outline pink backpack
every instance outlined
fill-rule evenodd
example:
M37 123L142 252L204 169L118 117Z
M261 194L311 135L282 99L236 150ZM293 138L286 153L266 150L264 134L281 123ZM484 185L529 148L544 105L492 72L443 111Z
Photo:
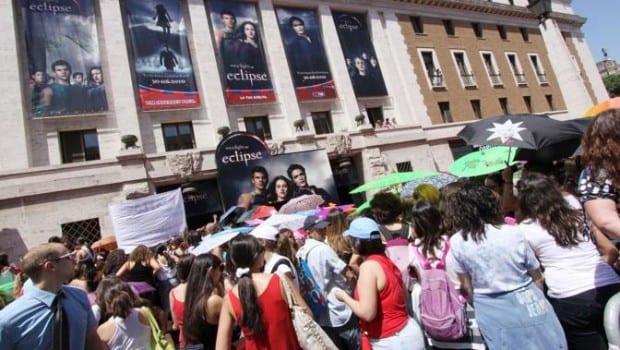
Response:
M391 240L386 243L386 255L398 268L401 273L402 278L405 288L409 289L410 286L409 267L410 260L409 255L409 243L407 239L401 238L399 239Z
M449 242L446 239L443 251L438 263L434 267L432 262L438 259L429 260L424 257L418 248L412 244L411 247L422 268L420 272L421 278L420 311L420 317L423 327L430 337L437 340L451 341L463 338L467 333L467 321L465 308L445 269L445 262L447 254L449 250Z

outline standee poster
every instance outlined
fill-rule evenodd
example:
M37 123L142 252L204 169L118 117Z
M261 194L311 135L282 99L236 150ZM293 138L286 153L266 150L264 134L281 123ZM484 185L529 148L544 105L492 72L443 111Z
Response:
M378 97L387 95L387 91L371 38L365 14L332 11L332 14L349 73L356 97Z
M208 2L212 27L216 41L216 48L221 59L223 74L226 86L225 93L228 104L246 104L263 103L275 101L275 96L265 57L262 36L263 31L257 16L256 6L254 3L216 0Z
M99 50L99 44L96 26L93 0L22 0L21 5L23 30L26 43L28 75L27 89L29 93L30 113L33 117L55 116L104 112L108 107Z
M286 53L298 100L315 100L336 97L336 92L321 36L321 32L316 10L285 7L276 7L275 9Z
M126 0L124 13L130 34L130 41L133 53L133 61L141 110L156 110L194 108L200 106L200 100L196 85L190 52L188 44L185 20L181 0Z

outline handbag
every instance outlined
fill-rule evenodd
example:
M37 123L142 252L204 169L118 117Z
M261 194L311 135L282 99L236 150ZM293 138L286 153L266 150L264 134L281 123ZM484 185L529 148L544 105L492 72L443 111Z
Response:
M154 316L151 311L148 307L142 307L141 310L145 313L151 329L151 350L175 350L175 345L170 343L165 337L165 334L161 330Z
M282 284L283 284L289 310L291 317L292 323L300 345L303 350L338 350L338 348L320 326L312 317L305 312L303 308L296 303L290 286L286 278L283 278Z

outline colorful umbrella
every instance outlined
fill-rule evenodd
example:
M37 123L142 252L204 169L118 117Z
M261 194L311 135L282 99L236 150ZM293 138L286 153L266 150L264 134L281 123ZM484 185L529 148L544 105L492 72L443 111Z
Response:
M414 180L407 183L405 185L400 193L400 197L403 198L412 196L415 190L419 185L424 184L430 184L434 186L438 189L450 183L452 183L458 180L458 177L450 174L440 173L434 176Z
M470 145L505 146L537 150L550 145L564 141L580 137L584 132L572 124L553 119L545 115L527 114L517 114L515 115L505 115L483 119L469 124L460 131L458 136Z
M292 230L295 230L303 227L305 219L306 219L307 215L301 215L298 213L294 214L275 214L270 217L266 220L265 220L263 224L272 226L278 228L288 228Z
M612 109L620 109L620 97L616 97L606 100L595 105L586 111L583 115L585 117L592 117L596 116L600 113Z
M231 240L241 233L245 233L249 232L254 228L250 227L241 227L239 228L229 229L204 237L198 246L197 246L190 252L195 256L209 252L215 248L220 246L225 243Z
M114 236L108 236L110 237L105 237L93 243L92 243L91 247L95 253L98 253L103 250L110 251L117 249L117 244L116 237Z
M356 215L359 214L370 207L370 203L374 197L374 196L368 200L358 207L357 208L352 214L352 215Z
M398 184L408 182L417 179L429 177L434 176L440 173L435 172L421 171L414 171L412 172L401 172L391 173L381 176L354 189L349 192L351 194L359 193L375 189L379 189L391 186Z
M509 165L515 164L514 159L515 155L515 151L508 147L497 146L470 153L456 160L450 167L450 173L460 177L472 177L490 174L501 170L505 168Z
M304 195L290 199L289 201L280 208L279 213L284 214L291 214L306 210L315 209L325 202L323 198L320 195L312 194L310 195Z

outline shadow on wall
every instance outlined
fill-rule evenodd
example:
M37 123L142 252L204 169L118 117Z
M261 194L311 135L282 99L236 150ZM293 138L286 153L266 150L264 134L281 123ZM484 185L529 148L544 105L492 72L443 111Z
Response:
M19 264L21 258L28 250L18 230L13 228L3 228L0 232L0 250L9 255L9 262Z

